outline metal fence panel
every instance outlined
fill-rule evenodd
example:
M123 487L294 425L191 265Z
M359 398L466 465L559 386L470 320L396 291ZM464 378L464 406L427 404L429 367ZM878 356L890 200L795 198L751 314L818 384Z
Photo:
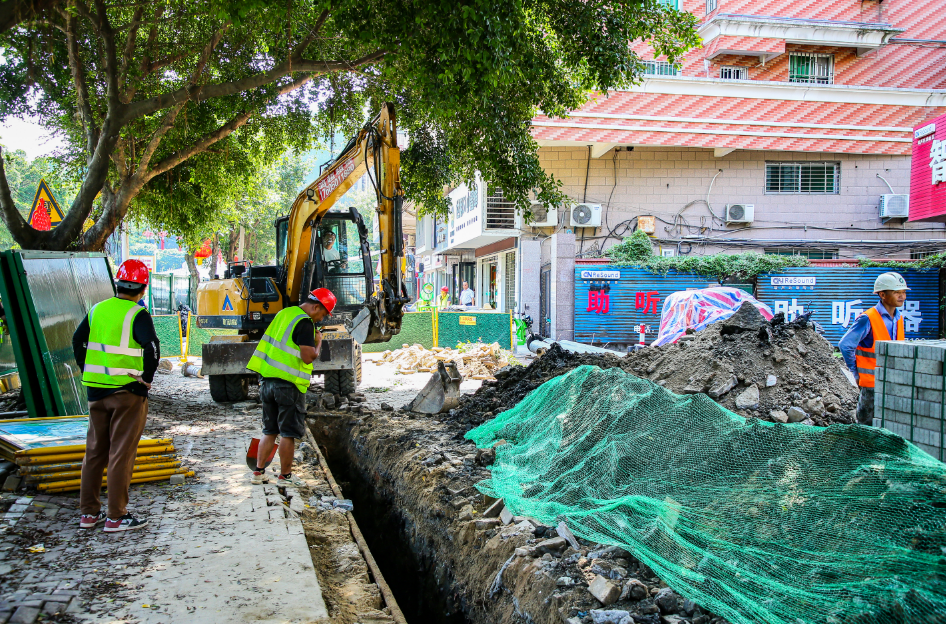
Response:
M189 314L187 324L187 337L186 344L188 356L202 357L202 345L210 341L213 336L221 335L228 336L238 335L238 330L224 329L210 329L198 327L196 314Z
M174 276L170 274L151 273L149 285L150 304L149 308L152 315L166 315L173 314L176 310L176 305L174 304L173 287Z
M664 301L671 293L719 286L719 282L705 276L672 272L664 277L636 267L604 265L575 267L574 310L574 335L577 342L601 346L639 343L642 332L647 345L657 338Z
M433 312L428 312L404 313L400 333L392 337L389 342L368 344L362 345L362 351L366 353L400 349L403 344L419 344L429 349L434 346Z
M828 267L800 267L758 276L757 284L757 298L771 307L774 313L785 312L787 317L794 317L809 306L814 312L812 318L824 328L826 338L835 346L859 314L865 309L877 304L879 298L872 291L876 276L893 269L887 268ZM933 339L939 336L939 269L902 269L897 271L906 279L909 287L905 309L906 339Z

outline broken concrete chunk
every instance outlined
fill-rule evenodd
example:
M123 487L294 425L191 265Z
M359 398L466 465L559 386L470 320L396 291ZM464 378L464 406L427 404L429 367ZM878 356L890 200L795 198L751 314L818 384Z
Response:
M735 403L737 409L753 409L759 406L760 395L758 387L754 384L737 396ZM743 304L744 307L747 304Z
M562 576L557 579L556 584L559 587L570 587L575 585L575 580L570 577L566 576Z
M504 503L502 499L500 499L488 507L483 513L483 517L490 518L499 517L500 513L504 508Z
M721 335L726 335L739 333L749 331L757 331L768 323L756 307L751 302L745 301L733 315L728 318L721 321Z
M566 540L570 546L576 550L580 550L580 546L572 533L564 522L560 522L556 527L556 531L558 535Z
M630 579L624 586L621 595L621 599L641 600L645 598L649 595L649 591L646 585L638 579Z
M597 575L589 585L589 591L598 601L607 606L617 601L621 593L621 589L603 576Z
M782 424L789 422L786 412L779 410L772 410L769 414L770 418L773 422L784 423Z
M468 499L464 497L458 497L451 501L451 505L456 509L461 509L469 503Z
M659 590L655 597L655 602L663 614L676 613L679 609L680 596L668 587L666 587Z
M474 509L472 505L468 504L460 510L458 518L461 521L468 521L473 519L474 513Z
M566 540L561 537L552 538L544 540L535 545L536 552L542 553L559 554L563 552L568 545Z
M799 354L803 356L807 355L808 351L808 349L802 344L798 344L797 346L797 350Z
M634 620L630 612L622 610L603 610L593 609L589 611L593 624L633 624Z
M170 476L169 481L170 485L183 485L185 482L185 474L175 474Z
M501 520L502 524L506 525L510 524L513 520L513 514L504 506L499 515L499 519Z
M766 387L772 387L776 385L778 381L777 375L769 374L766 377Z
M808 415L805 411L798 407L793 406L787 410L788 422L793 423L801 422L806 419Z
M518 557L531 557L535 555L535 549L528 547L517 547L514 554Z
M479 530L484 530L497 527L502 523L498 518L480 518L475 520L475 528Z
M710 389L708 393L711 398L717 399L729 392L737 385L738 381L735 375L730 375Z

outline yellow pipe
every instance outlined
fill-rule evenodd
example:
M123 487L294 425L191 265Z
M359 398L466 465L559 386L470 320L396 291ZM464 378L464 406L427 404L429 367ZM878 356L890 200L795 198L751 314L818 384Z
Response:
M48 493L60 493L78 490L80 486L76 485L71 486L50 488L43 490ZM134 484L164 480L167 476L154 476L152 477L140 478L132 479L131 483ZM179 473L177 474L184 474L185 477L193 477L195 473L192 470L187 472ZM51 485L59 485L58 484L48 484Z
M169 469L141 472L132 478L132 483L136 483L136 479L142 479L148 477L163 477L175 474L183 474L189 471L185 468L179 468L175 469ZM82 479L73 479L73 480L44 483L40 483L36 488L43 491L53 488L78 487ZM107 485L107 477L103 479L103 485Z
M80 453L74 453L63 455L46 455L17 457L15 462L19 465L59 463L64 463L70 461L81 461L84 457L84 451ZM155 446L139 447L136 453L138 456L172 452L175 450L173 445L169 446Z
M68 480L81 477L81 469L61 472L51 473L44 473L37 475L27 475L27 483ZM151 471L161 469L176 468L181 466L181 460L150 464L138 464L133 467L133 473ZM107 474L107 468L103 474Z
M22 466L19 469L21 474L26 475L30 475L53 472L81 469L82 461L51 464L34 464ZM137 456L135 460L135 465L161 462L174 460L177 457L172 453L167 454L153 455L145 455Z
M52 455L73 453L78 452L84 452L86 448L86 444L76 445L43 447L21 450L16 452L16 457L25 456ZM172 439L143 439L138 442L138 447L160 445L165 445L174 444Z

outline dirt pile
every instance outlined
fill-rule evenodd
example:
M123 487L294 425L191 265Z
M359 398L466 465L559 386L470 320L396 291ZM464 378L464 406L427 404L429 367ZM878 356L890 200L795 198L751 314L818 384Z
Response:
M384 352L380 359L373 361L379 366L385 363L394 363L398 365L397 374L413 374L419 372L435 372L439 361L455 362L460 373L465 379L492 380L494 372L516 362L509 351L502 350L499 344L495 342L491 344L477 343L468 344L456 349L437 347L427 349L417 343L411 346L403 345L401 349Z
M697 333L684 335L676 344L642 349L623 358L607 355L568 353L556 345L526 368L510 367L497 372L495 381L486 383L474 394L465 396L450 416L468 426L477 425L512 407L545 381L585 364L607 368L618 367L628 372L648 379L678 394L705 393L725 407L743 416L778 422L804 422L821 426L852 423L858 390L844 374L842 361L834 355L832 345L804 318L787 325L779 314L770 322L740 314L727 321L716 323Z

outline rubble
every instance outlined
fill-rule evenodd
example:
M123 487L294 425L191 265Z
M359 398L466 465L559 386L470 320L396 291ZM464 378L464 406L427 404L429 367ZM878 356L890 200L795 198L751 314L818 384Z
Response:
M781 412L788 414L788 423L809 420L819 426L853 423L859 390L845 377L842 360L834 356L832 345L805 320L784 323L780 314L767 323L750 304L747 310L693 334L693 339L675 344L643 349L621 358L609 355L569 353L555 345L528 366L503 369L496 372L496 381L486 381L475 394L462 396L459 406L449 414L466 427L471 428L516 405L530 392L546 381L582 365L591 365L607 368L619 367L628 372L648 379L678 394L705 393L725 407L743 416L782 423L771 414ZM744 331L724 333L724 326L735 318ZM805 411L805 415L793 421L792 407Z
M438 347L427 349L419 344L410 345L404 344L401 349L385 351L379 359L374 360L374 364L393 363L397 365L399 374L430 373L436 371L438 361L454 361L460 373L464 378L483 380L495 379L494 372L517 362L510 352L502 349L499 344L495 342L491 344L472 343L461 346L457 349Z

